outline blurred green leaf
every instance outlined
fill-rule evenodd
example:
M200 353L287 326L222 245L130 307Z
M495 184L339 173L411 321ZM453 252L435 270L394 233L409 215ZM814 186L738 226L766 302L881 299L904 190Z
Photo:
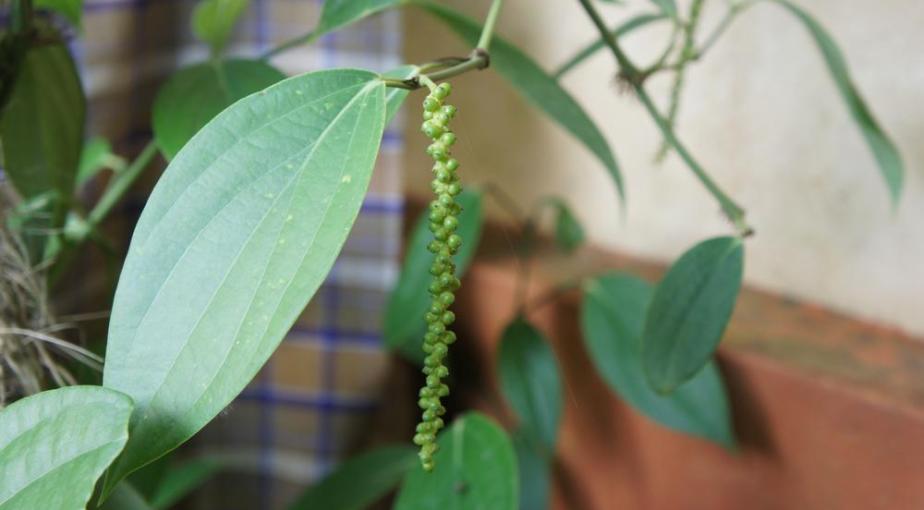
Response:
M293 77L234 103L203 128L174 158L151 194L135 229L112 307L103 385L125 392L137 402L127 447L110 471L104 494L125 476L179 446L218 414L258 372L326 277L357 216L370 179L384 129L386 89L377 74L358 70L329 70Z
M432 255L426 248L432 238L429 228L428 212L426 209L419 217L411 234L405 252L405 259L396 285L389 296L384 317L383 332L386 346L399 352L412 361L422 362L423 357L421 345L425 328L424 316L429 308L430 297L428 289L431 276L429 271ZM464 241L455 258L458 278L463 276L477 249L484 220L482 202L482 195L480 191L466 189L456 199L463 209L459 217L459 224L457 232Z
M324 6L318 26L314 31L315 38L319 37L324 34L343 27L386 9L409 3L411 0L326 0Z
M628 274L610 273L590 280L585 284L581 315L582 330L585 344L597 370L612 390L638 411L668 428L710 440L727 447L734 446L734 437L726 392L720 374L713 361L709 361L704 369L669 395L660 395L652 389L645 377L641 361L641 339L643 324L653 293L652 285Z
M174 462L177 452L170 452L136 471L131 474L126 480L119 484L117 488L125 485L129 485L147 501L151 500L162 482L171 466Z
M674 0L651 0L653 4L659 7L660 10L667 15L673 18L677 18L677 9L676 4Z
M0 136L3 140L4 171L21 196L28 199L53 191L63 201L68 200L72 194L82 146L85 112L85 99L76 67L66 47L61 44L46 44L29 49L22 63L9 100L0 118ZM64 219L64 204L60 203L55 214L54 225L60 225Z
M240 17L248 6L250 0L201 0L195 7L192 18L192 29L197 38L209 44L213 56L221 56L233 29Z
M151 498L151 507L156 510L166 510L172 507L213 478L223 467L222 463L213 458L199 458L186 461L180 464L173 464L169 465Z
M438 437L439 450L435 456L435 469L431 472L425 472L419 463L405 479L395 505L395 510L482 510L516 510L518 506L518 474L515 454L511 443L505 432L490 419L478 413L469 413L456 420L450 428Z
M83 508L92 494L96 481L122 449L128 438L127 427L132 408L131 400L121 393L95 386L73 386L38 393L15 402L0 412L0 510Z
M153 508L145 499L143 494L134 486L127 482L122 482L117 486L109 497L100 508L100 510L153 510Z
M669 15L662 13L645 13L633 17L622 23L614 29L612 33L617 37L625 36L635 30L654 22L669 19ZM603 39L599 38L579 51L571 58L559 67L553 76L558 79L576 67L598 51L605 47L605 43Z
M83 5L83 0L34 0L34 7L40 9L48 9L59 13L65 17L70 23L79 28L81 24Z
M127 164L123 159L112 152L112 147L108 140L101 137L93 137L85 141L81 154L77 172L76 183L78 187L83 185L95 177L98 173L104 169L109 168L118 173Z
M327 477L310 487L290 506L288 510L359 510L367 507L382 497L398 485L407 473L418 463L417 449L407 446L390 446L377 449L346 461Z
M555 240L557 245L566 253L570 253L577 249L585 241L585 234L582 227L565 202L558 199L551 199L550 202L555 210Z
M238 100L263 89L285 78L281 72L261 60L229 59L205 63L186 68L174 74L159 92L153 105L152 124L155 140L166 158L171 160L187 142L216 115Z
M518 416L520 428L535 435L548 450L554 450L557 439L562 410L562 388L554 352L543 334L521 317L517 317L504 330L499 347L498 368L501 390L506 400Z
M519 510L547 510L550 505L551 486L553 459L546 448L538 442L532 433L520 429L513 433L512 440L516 456L519 476Z
M647 313L642 336L642 362L647 378L655 390L662 394L670 393L686 381L694 377L711 359L730 318L740 289L743 269L743 245L741 239L734 237L718 237L699 243L680 257L672 266L657 287Z
M495 36L490 49L491 67L504 77L535 107L545 113L585 145L603 164L609 172L614 182L620 197L624 197L622 177L617 163L606 140L579 104L558 84L556 79L548 74L534 61L518 48L500 37ZM472 45L477 44L482 28L480 24L463 15L441 5L432 3L423 3L423 7L444 22L464 40Z
M822 26L802 8L786 0L772 0L792 12L804 25L815 41L824 58L833 79L850 113L860 129L878 164L881 173L889 190L893 204L897 206L903 185L904 175L904 166L900 155L894 143L884 131L860 94L850 74L845 58L834 40Z

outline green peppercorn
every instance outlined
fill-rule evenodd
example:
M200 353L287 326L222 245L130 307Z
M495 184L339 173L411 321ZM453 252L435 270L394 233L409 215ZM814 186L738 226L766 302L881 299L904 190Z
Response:
M457 234L451 234L446 241L446 243L452 250L456 250L461 247L462 242L461 237Z
M448 97L451 92L451 87L449 83L441 83L432 93L433 96L440 101Z
M430 112L434 112L440 109L442 105L441 106L441 101L438 97L430 96L424 100L423 105L424 110Z
M456 141L456 137L454 133L449 132L445 132L439 137L439 141L443 144L447 146L452 146Z

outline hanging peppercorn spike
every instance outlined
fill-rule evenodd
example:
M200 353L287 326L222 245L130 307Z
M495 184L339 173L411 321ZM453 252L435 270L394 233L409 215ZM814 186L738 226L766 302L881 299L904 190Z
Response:
M417 426L414 441L420 448L419 455L424 471L432 471L434 467L433 457L437 450L436 435L444 425L442 417L446 411L440 400L449 394L449 387L441 381L449 374L444 362L450 344L457 338L448 328L455 321L455 314L449 308L455 300L455 292L461 284L455 273L455 265L452 259L462 245L462 239L456 232L461 207L454 198L462 191L456 171L460 163L450 155L450 149L457 139L448 126L456 111L454 106L442 104L452 90L448 83L435 84L427 79L421 79L431 90L423 103L423 123L420 130L432 140L426 151L434 159L432 189L436 197L429 206L429 228L435 238L428 244L428 250L435 255L430 270L432 277L430 286L431 306L425 317L427 325L423 346L425 356L423 372L426 376L426 385L420 390L418 404L422 411L422 420Z

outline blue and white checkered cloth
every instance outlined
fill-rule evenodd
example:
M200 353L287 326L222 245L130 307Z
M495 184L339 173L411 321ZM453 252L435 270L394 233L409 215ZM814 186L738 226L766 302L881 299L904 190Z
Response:
M283 508L298 491L330 470L361 435L365 423L378 404L389 359L380 346L380 319L387 293L397 274L403 204L400 176L402 142L399 116L387 131L366 202L334 269L300 320L262 372L234 404L205 429L193 442L193 448L230 459L240 470L222 476L205 489L194 507L223 510ZM150 107L159 86L174 69L208 58L206 47L195 42L188 27L193 0L86 0L83 31L71 40L89 99L89 133L108 137L123 155L138 149L149 137ZM353 67L386 70L400 65L400 15L388 12L352 28L323 37L313 45L295 49L277 56L272 62L289 75L322 68ZM236 32L228 53L241 56L255 56L282 41L303 34L315 26L323 3L315 0L254 0ZM110 224L127 239L145 197L133 199Z

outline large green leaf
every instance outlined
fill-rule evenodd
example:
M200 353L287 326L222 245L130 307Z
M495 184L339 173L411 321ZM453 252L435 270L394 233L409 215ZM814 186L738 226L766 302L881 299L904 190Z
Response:
M131 399L118 392L95 386L73 386L44 392L19 400L0 412L0 510L84 508L93 491L96 481L110 463L120 453L128 438L127 426L132 407Z
M558 68L554 75L557 80L576 67L598 51L606 47L603 38L599 38L580 50L572 57ZM653 22L668 19L669 15L662 13L645 13L633 17L622 23L613 30L613 35L618 38L624 36L637 29L645 26Z
M499 348L498 367L501 389L506 400L518 416L521 429L534 434L549 451L554 450L557 439L562 409L562 388L554 353L543 334L519 316L505 328Z
M360 510L367 507L396 487L404 477L418 462L416 449L408 446L390 446L380 448L347 461L324 479L309 488L290 506L288 510Z
M730 318L740 289L743 267L743 244L739 237L720 237L701 242L685 253L672 266L656 289L646 316L642 338L642 362L647 378L655 390L663 394L669 393L698 373L711 359Z
M818 22L804 10L787 0L772 0L792 12L804 25L815 41L824 58L831 75L850 113L862 132L878 164L881 173L887 184L893 203L897 205L903 185L904 168L901 157L894 143L884 131L860 94L850 74L845 58L834 40Z
M250 0L201 0L194 10L192 18L192 29L197 37L210 45L213 56L217 56L221 54L233 29L241 15L248 6Z
M424 212L418 219L407 246L405 258L398 281L390 295L386 307L383 329L385 344L392 349L398 349L412 360L423 360L420 347L425 329L424 316L429 307L430 296L428 292L429 282L432 277L429 272L432 255L426 248L432 237L429 228L428 214ZM465 190L456 198L463 209L459 217L458 233L463 240L462 246L455 257L458 277L464 274L478 246L484 221L481 191Z
M23 198L28 199L49 192L55 193L59 199L66 200L71 196L82 148L85 112L85 100L76 67L66 47L61 44L45 44L29 49L22 63L11 95L0 119L0 137L3 141L3 157L5 173ZM57 224L63 221L63 207L58 207Z
M330 70L290 78L234 104L203 128L172 161L154 190L136 226L113 303L103 384L133 396L137 406L131 422L132 438L107 478L107 490L129 473L172 450L195 433L227 405L260 369L327 275L360 209L379 147L385 119L385 86L374 73L357 70Z
M181 464L169 466L163 478L158 485L151 499L151 507L157 510L166 510L172 507L207 482L219 472L223 466L217 459L209 458L191 459Z
M547 510L550 505L551 485L553 462L553 458L548 450L535 438L533 433L520 429L513 433L512 440L517 460L520 487L519 488L519 510Z
M544 71L537 63L515 46L500 37L495 37L490 49L490 61L491 67L513 84L516 89L534 106L548 115L584 144L606 167L615 183L620 196L624 194L620 170L607 142L596 126L577 102L558 84L556 79ZM476 45L481 32L481 26L471 19L443 6L427 2L423 7L443 21L469 44Z
M320 20L314 33L316 37L345 26L386 9L400 5L410 3L410 0L327 0L324 5Z
M641 337L643 324L653 292L651 284L630 275L612 273L592 279L585 284L581 315L581 321L584 340L593 363L610 388L641 413L669 428L708 439L728 447L734 445L734 439L727 397L720 374L712 361L708 362L704 369L669 395L660 395L648 384L641 363Z
M80 27L83 7L83 0L34 0L34 7L41 9L47 9L55 11L61 14L71 23L76 27Z
M212 61L186 68L174 74L159 92L153 106L152 125L155 139L166 158L172 159L187 142L213 117L239 99L272 85L285 77L282 73L263 61L238 59Z
M454 422L450 428L439 436L438 443L440 448L435 457L436 466L433 472L425 472L419 464L406 478L397 498L396 510L516 510L518 506L518 479L516 459L511 442L503 430L486 417L477 413L469 413Z

